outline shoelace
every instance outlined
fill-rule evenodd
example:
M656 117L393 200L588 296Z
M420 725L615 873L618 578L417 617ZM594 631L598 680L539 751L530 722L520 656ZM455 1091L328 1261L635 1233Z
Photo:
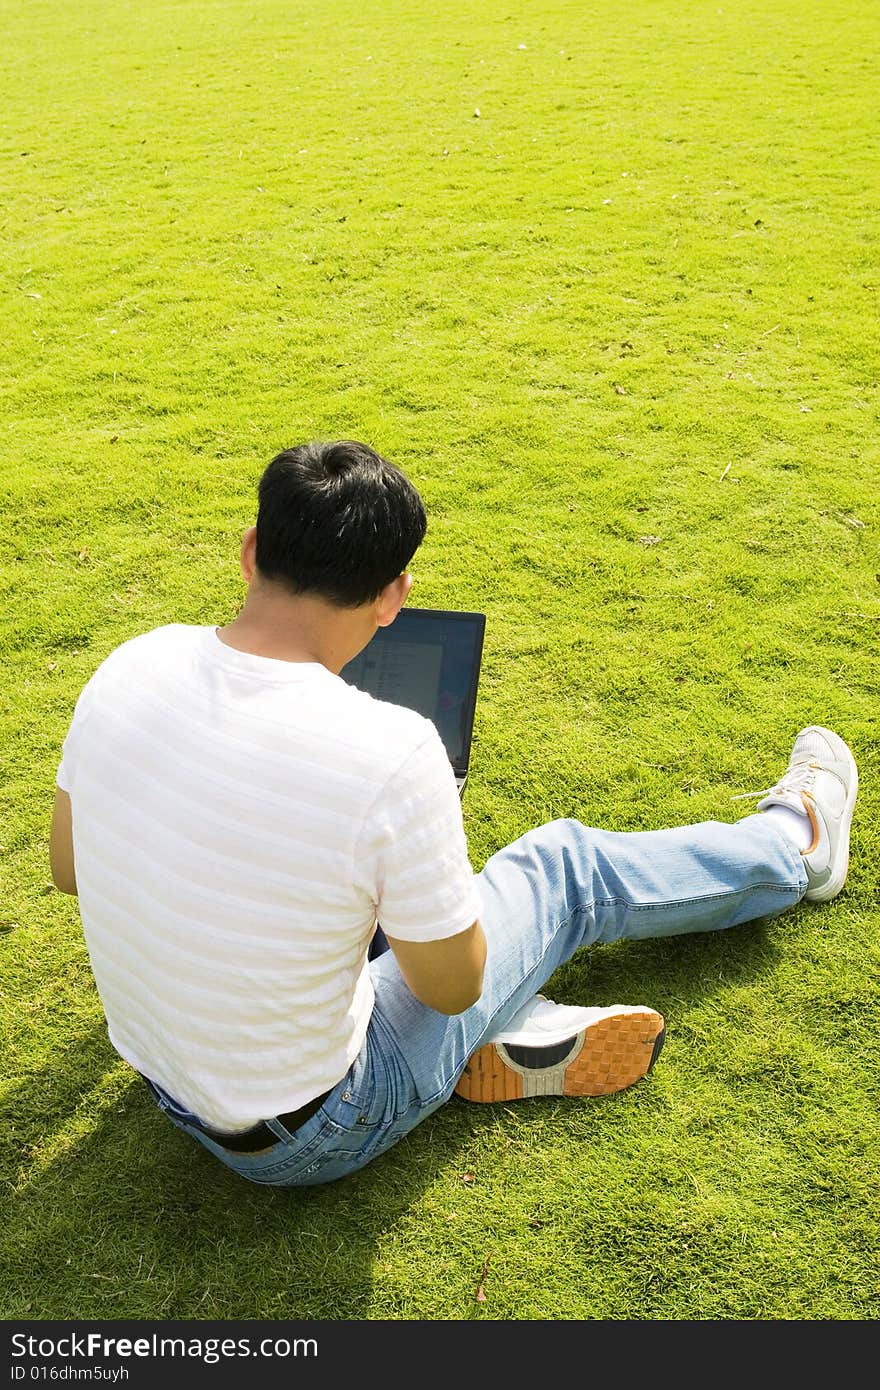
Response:
M815 773L820 765L812 761L802 761L789 768L776 785L761 791L751 791L730 797L732 801L754 798L762 798L771 794L800 793L811 788L815 777Z

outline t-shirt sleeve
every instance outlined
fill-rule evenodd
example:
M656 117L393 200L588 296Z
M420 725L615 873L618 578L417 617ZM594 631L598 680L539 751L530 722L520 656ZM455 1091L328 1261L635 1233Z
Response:
M462 818L461 800L448 756L437 731L432 725L429 733L390 778L369 812L356 852L355 877L364 884L376 903L377 919L386 935L411 942L425 942L453 936L469 927L480 915L480 902L474 873L470 864Z
M61 758L56 774L56 784L62 790L70 794L73 788L78 749L84 723L91 705L94 693L94 675L83 689L76 703L70 726L63 742Z

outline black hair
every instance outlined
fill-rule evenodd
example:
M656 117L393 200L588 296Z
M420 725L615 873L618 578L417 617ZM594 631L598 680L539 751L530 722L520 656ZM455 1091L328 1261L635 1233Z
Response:
M403 573L425 535L427 523L424 505L418 491L400 470L364 444L355 441L311 442L280 452L265 469L258 486L259 505L256 526L256 565L261 576L282 584L293 593L314 593L342 607L354 607L374 600L391 581Z

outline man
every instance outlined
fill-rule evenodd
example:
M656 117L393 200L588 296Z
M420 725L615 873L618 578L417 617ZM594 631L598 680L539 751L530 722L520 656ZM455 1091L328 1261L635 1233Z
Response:
M717 930L780 913L803 898L828 901L844 886L858 773L851 752L835 733L814 725L798 734L788 768L751 815L731 825L716 822L641 833L608 833L563 819L529 832L472 872L453 772L435 726L412 710L376 700L343 681L339 673L400 610L413 584L407 568L426 532L425 510L415 488L398 469L360 442L301 445L277 455L261 476L256 526L246 529L240 551L247 601L228 627L167 625L123 643L101 664L78 700L58 771L49 857L56 886L78 896L86 941L113 1046L140 1073L171 1120L237 1173L257 1183L303 1186L340 1180L381 1154L456 1093L477 1102L541 1095L600 1096L636 1083L653 1065L665 1036L664 1018L649 1006L571 1007L545 1000L540 987L580 947L600 942Z

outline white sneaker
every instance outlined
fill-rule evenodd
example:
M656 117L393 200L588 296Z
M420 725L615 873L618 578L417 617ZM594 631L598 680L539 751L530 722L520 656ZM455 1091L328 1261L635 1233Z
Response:
M457 1085L456 1093L465 1099L478 1102L507 1101L538 1096L598 1096L614 1093L640 1080L651 1069L665 1041L664 1019L658 1012L643 1006L580 1007L555 1004L540 993L520 1008L508 1025L471 1057Z
M755 795L761 796L757 809L761 812L774 805L785 806L808 817L813 831L812 843L802 853L808 880L806 899L823 903L841 892L848 874L850 830L858 785L857 768L852 753L842 739L830 730L819 726L809 726L798 733L786 773L775 786Z

